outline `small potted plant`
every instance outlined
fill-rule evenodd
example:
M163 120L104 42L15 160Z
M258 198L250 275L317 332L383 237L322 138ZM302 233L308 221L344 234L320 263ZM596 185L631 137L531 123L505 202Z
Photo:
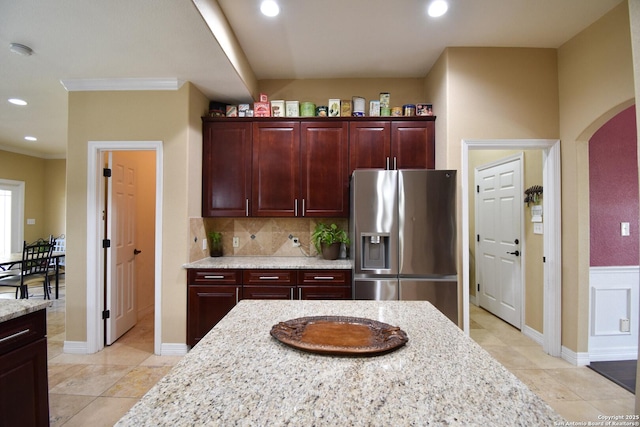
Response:
M323 223L318 223L315 228L311 236L311 240L319 254L322 254L324 259L333 260L337 259L339 255L341 242L348 246L350 240L345 230L341 229L334 223L327 225Z
M223 255L222 244L222 235L220 232L212 231L207 234L209 247L210 257L219 257Z

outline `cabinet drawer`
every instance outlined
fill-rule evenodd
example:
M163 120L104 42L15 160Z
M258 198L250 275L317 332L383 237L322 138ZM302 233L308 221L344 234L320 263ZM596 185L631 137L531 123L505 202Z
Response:
M351 270L302 270L298 272L298 285L342 285L340 286L351 285Z
M46 333L46 310L38 310L38 311L0 323L0 354L5 354L17 348L25 345L38 339L45 337Z
M295 298L295 286L279 286L257 285L258 286L250 285L244 285L242 289L242 295L243 299L252 299L285 300L291 300Z
M188 284L193 285L193 284L204 285L206 284L211 285L221 284L222 285L233 285L242 283L242 271L240 270L227 269L211 270L198 270L190 269L188 272Z
M268 270L245 270L243 284L246 285L258 285L256 284L272 285L276 284L281 285L296 285L296 270Z

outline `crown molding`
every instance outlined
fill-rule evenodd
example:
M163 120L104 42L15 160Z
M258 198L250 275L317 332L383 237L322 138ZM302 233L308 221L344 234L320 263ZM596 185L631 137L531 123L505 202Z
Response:
M132 91L155 90L178 90L185 82L175 78L120 78L116 79L63 79L59 81L68 92L77 91Z

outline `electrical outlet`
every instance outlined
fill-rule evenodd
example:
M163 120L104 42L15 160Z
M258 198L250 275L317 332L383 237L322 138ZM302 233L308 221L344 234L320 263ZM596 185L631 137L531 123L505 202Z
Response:
M300 246L300 242L298 237L293 237L292 240L292 246L294 247L298 247Z
M206 239L202 239L202 249L205 250L207 249L207 239L205 238Z
M238 248L239 246L239 237L235 236L233 238L233 246L234 248Z
M630 323L629 319L620 319L620 332L630 332Z

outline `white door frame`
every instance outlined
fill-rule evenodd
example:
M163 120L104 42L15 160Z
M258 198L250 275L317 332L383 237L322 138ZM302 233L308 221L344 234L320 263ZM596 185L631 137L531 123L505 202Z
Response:
M543 183L545 204L543 202L544 231L543 242L545 262L543 263L544 269L543 350L554 357L561 357L561 288L562 280L561 257L561 206L560 141L543 139L525 140L462 140L462 166L461 175L462 197L462 263L463 289L462 293L463 315L463 329L468 335L469 331L469 193L469 150L481 149L488 150L510 150L517 149L528 150L539 149L543 150Z
M89 141L87 150L88 154L87 169L87 227L86 240L87 256L86 260L87 304L86 310L87 334L87 353L94 353L104 348L104 336L103 323L101 314L104 309L104 268L100 241L102 234L103 223L101 210L104 205L104 189L102 172L103 166L100 162L100 155L102 151L155 151L156 170L155 223L155 289L154 304L155 308L154 319L154 354L161 354L161 329L162 239L162 204L163 160L162 141Z

